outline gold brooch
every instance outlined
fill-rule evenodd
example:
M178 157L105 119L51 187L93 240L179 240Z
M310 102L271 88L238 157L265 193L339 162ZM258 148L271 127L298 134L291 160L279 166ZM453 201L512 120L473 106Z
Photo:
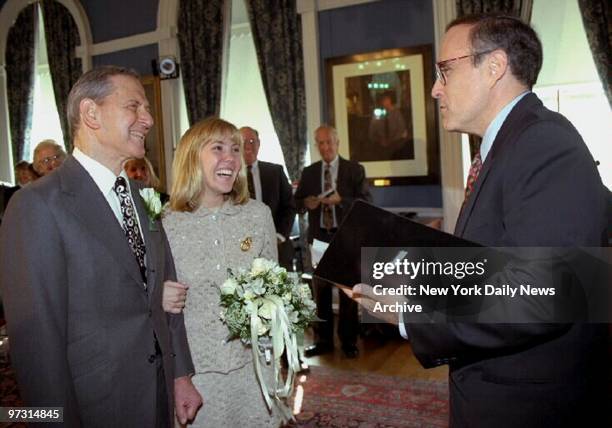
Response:
M252 243L252 239L251 237L247 237L242 241L241 242L240 247L242 251L246 252L246 251L250 250Z

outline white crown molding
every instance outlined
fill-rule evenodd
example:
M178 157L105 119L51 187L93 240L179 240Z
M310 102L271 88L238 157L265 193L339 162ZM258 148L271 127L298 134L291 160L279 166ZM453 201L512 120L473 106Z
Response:
M98 43L91 45L90 49L91 55L96 56L129 49L150 45L159 43L167 39L173 39L176 35L176 29L173 27L166 27L153 31L116 39ZM83 52L80 47L77 51L77 56Z
M297 0L297 11L299 15L305 12L322 11L327 10L358 5L382 0Z

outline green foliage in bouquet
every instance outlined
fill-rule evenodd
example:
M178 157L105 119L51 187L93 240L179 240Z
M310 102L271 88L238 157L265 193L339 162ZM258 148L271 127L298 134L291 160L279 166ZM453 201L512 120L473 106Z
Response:
M312 298L309 286L299 282L297 274L288 272L276 263L262 258L257 258L253 262L250 270L239 269L235 272L228 268L229 278L220 286L221 296L221 319L227 324L230 334L230 338L239 338L246 343L250 342L252 337L251 326L255 328L257 337L270 336L271 322L277 307L282 306L289 322L290 333L301 334L316 317L316 306ZM252 311L256 311L257 317L252 324Z

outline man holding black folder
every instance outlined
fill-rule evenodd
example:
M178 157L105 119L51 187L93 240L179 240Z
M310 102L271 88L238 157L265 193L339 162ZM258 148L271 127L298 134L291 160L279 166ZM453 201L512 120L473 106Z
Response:
M341 158L338 154L338 138L336 130L332 126L322 125L315 132L315 138L322 161L316 162L303 170L299 184L294 196L298 210L302 212L308 211L308 242L312 244L314 239L330 243L344 216L356 199L370 201L371 198L363 167L359 163ZM332 289L328 284L321 284L317 279L313 283L317 308L317 316L323 320L315 325L316 343L305 350L305 356L313 356L333 352L333 334ZM346 357L355 358L358 353L356 345L359 325L357 304L341 293L339 305L338 335L342 344L342 349Z
M456 236L490 247L594 247L602 245L606 225L604 189L594 162L580 135L564 117L545 108L532 90L542 64L542 46L534 30L516 18L493 15L461 17L447 27L436 67L436 80L431 95L438 100L444 129L482 136L482 143L469 172L465 199L455 229ZM605 414L607 399L606 377L608 372L606 358L607 329L605 325L584 323L560 324L410 323L411 315L404 314L400 330L411 342L413 351L425 368L449 364L450 421L451 427L548 427L609 426ZM377 299L369 285L359 284L353 288L353 296L367 308Z

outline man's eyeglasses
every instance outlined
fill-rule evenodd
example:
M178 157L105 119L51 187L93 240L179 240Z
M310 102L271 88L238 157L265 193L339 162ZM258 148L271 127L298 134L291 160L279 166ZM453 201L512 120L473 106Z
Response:
M447 82L446 77L444 73L446 71L447 65L453 62L463 59L482 55L487 54L494 50L486 50L488 51L479 52L467 55L457 57L437 62L435 65L435 76L436 80L440 80L441 84L446 86Z
M57 161L63 159L64 156L61 154L57 154L53 156L46 157L38 161L38 164L42 165L46 165L45 166Z

